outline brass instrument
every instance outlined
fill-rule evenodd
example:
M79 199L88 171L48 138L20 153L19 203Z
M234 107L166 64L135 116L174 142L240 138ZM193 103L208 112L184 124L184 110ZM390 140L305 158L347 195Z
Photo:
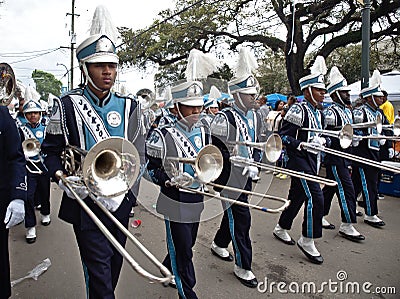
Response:
M0 63L0 105L3 106L8 106L11 102L14 96L16 86L16 82L15 77L13 70L9 64L5 63Z
M22 147L25 157L27 161L31 162L29 165L31 165L36 168L35 169L31 169L26 163L26 167L29 172L33 174L41 174L44 172L35 164L39 161L35 161L31 159L31 158L39 155L41 150L41 146L39 141L35 138L28 138L30 139L25 139L22 143Z
M341 147L345 149L349 147L352 143L353 139L353 129L352 125L346 123L340 131L330 130L325 130L309 128L301 128L301 130L306 131L312 131L318 133L320 133L324 135L338 138L340 143Z
M400 173L400 168L395 167L390 165L375 161L365 158L354 155L344 152L328 148L314 144L306 143L308 144L303 144L304 149L309 149L315 151L322 151L324 152L351 160L371 166L385 170L397 173Z
M378 113L374 121L372 122L359 123L355 124L351 124L352 128L355 129L372 128L376 128L378 133L380 134L382 131L382 119L380 115Z
M250 195L280 201L284 203L281 207L274 209L263 207L256 205L239 201L218 195L217 193L209 193L183 186L178 186L180 189L196 193L204 196L218 199L234 204L240 205L270 213L278 213L287 207L289 203L287 199L269 195L267 194L263 194L231 187L219 185L212 182L220 176L223 166L223 158L219 149L213 145L207 145L199 151L196 158L188 158L166 157L165 168L170 175L175 176L179 174L176 168L169 162L176 161L179 163L185 163L194 164L195 172L195 178L201 183L207 186L222 188L240 193L244 193Z
M247 146L259 149L265 153L266 157L269 162L276 162L279 158L281 154L282 148L282 141L279 135L275 133L273 133L268 137L267 141L263 142L247 142L243 141L229 142L228 143Z
M83 150L77 147L69 146L72 151L84 156L81 170L83 178L82 180L90 192L94 195L108 198L124 194L132 187L139 173L140 160L138 152L132 143L125 139L118 137L112 137L99 142L88 151ZM115 217L115 216L96 200L94 201L97 205L127 237L131 241L143 252L150 261L158 267L163 275L163 277L158 277L150 273L141 267L109 231L105 226L74 190L72 184L65 178L62 170L56 171L56 177L60 179L73 195L78 203L94 222L110 242L136 272L151 281L161 283L166 286L173 278L171 272L146 249Z

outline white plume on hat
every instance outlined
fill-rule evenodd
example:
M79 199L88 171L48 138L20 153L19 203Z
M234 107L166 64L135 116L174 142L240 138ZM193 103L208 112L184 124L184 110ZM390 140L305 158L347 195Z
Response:
M35 88L29 85L29 86L26 87L25 92L25 100L33 100L37 102L38 102L40 98L40 94L35 90Z
M105 6L100 5L96 7L93 17L90 29L90 35L94 35L98 34L105 35L109 38L110 38L113 43L116 43L118 36L118 32L115 26L113 25L111 17L109 12Z
M192 49L189 54L188 61L185 73L185 76L188 82L206 78L218 69L218 63L216 58L212 54L208 53L204 53L196 49Z
M253 54L252 54L248 48L242 47L239 51L239 58L236 66L235 73L235 77L237 78L241 78L245 76L251 75L258 68L258 64L256 59Z
M209 95L209 99L217 99L221 97L221 93L216 86L212 85L214 86L211 86Z
M325 75L327 72L327 68L324 57L322 56L317 56L314 63L310 69L312 75L313 74L320 74Z
M381 76L379 70L374 70L373 74L372 75L372 76L369 81L369 85L372 87L380 86L382 82Z

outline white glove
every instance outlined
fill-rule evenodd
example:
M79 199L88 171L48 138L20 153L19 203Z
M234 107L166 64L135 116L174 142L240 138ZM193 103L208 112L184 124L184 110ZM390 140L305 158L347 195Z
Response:
M65 178L70 184L69 184L81 199L86 198L89 194L89 192L86 186L81 183L81 178L77 176L69 176ZM67 196L73 199L75 199L75 197L74 196L66 185L64 185L63 181L60 179L58 183L59 187L66 192Z
M93 199L99 202L108 210L112 212L114 212L118 209L122 202L125 197L125 194L123 194L118 196L110 198L102 197L97 197L93 196Z
M305 150L309 152L314 154L318 154L319 152L318 150L307 147L308 146L318 146L317 144L313 143L301 142L297 148L299 151L300 149L300 151L304 149Z
M311 143L315 144L319 146L325 146L326 144L326 139L322 137L316 136L315 136L311 139Z
M20 199L13 199L9 204L6 211L4 222L6 225L7 229L12 227L20 223L24 220L25 214L25 212L24 201Z
M185 172L183 172L176 176L171 178L171 180L170 184L176 186L180 186L184 187L192 185L194 181L194 178L189 174Z
M389 149L389 159L392 159L394 156L395 152L393 148L389 148L388 151Z
M259 179L259 175L258 177L259 171L257 167L252 165L247 165L249 166L245 166L243 170L242 175L246 175L252 179L252 180Z
M357 147L359 144L359 142L363 139L361 138L363 137L359 136L354 135L353 137L352 144L353 147Z
M380 139L379 141L380 145L384 145L386 143L386 139Z

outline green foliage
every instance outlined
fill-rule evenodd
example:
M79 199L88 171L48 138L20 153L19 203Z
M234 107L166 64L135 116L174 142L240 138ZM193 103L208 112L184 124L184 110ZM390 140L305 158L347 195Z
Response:
M41 95L41 99L45 101L47 101L49 93L52 93L53 95L60 96L61 92L62 82L56 79L54 75L40 70L34 70L32 74L32 78L36 84L36 88L37 92Z

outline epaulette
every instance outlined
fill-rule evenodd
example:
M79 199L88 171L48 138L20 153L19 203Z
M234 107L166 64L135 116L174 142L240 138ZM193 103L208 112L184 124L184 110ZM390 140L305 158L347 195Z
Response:
M119 92L115 92L114 94L118 97L123 98L125 98L133 100L137 100L137 96L136 98L134 95L130 94L123 94Z
M64 98L64 96L73 95L83 95L84 89L80 88L75 88L77 89L73 89L66 92L63 96Z
M225 114L223 113L217 113L210 125L211 134L217 136L223 136L226 138L228 138L229 129L229 125L228 120Z
M324 110L323 109L323 113L326 127L327 126L336 126L336 115L333 109L333 108L330 107Z
M353 119L354 123L363 123L364 121L364 113L362 109L361 109L358 108L353 110Z
M284 119L289 122L301 127L303 126L304 119L304 115L303 110L300 104L296 103L291 106L286 114Z
M165 152L164 148L165 144L164 137L161 131L157 129L154 129L146 141L146 153L150 156L156 158L164 158L164 154Z

